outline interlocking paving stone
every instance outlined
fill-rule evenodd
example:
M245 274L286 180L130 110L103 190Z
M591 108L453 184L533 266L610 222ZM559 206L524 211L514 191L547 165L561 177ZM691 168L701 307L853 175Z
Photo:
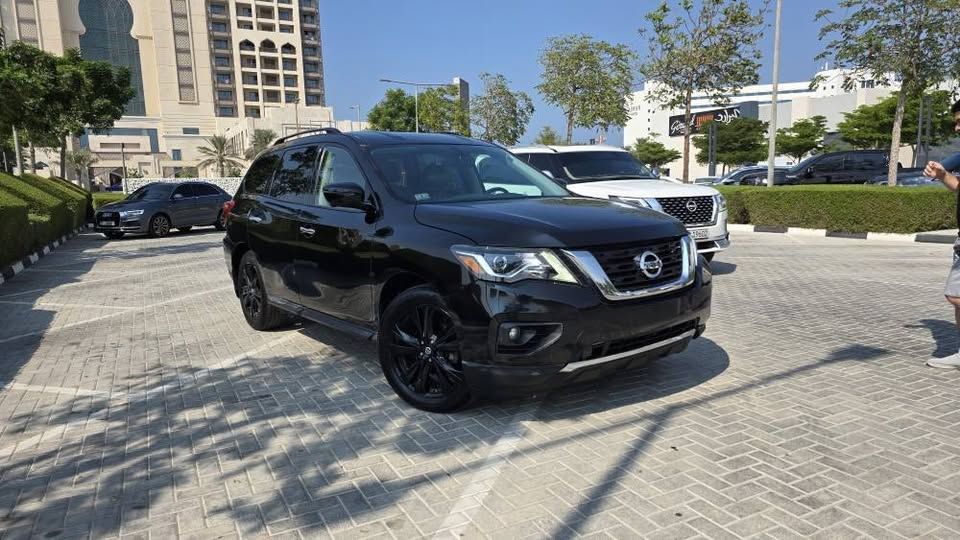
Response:
M217 233L200 231L161 239L104 240L85 233L0 288L0 537L302 538L505 538L590 537L707 538L956 538L960 533L960 416L959 373L925 368L927 356L952 354L960 342L940 289L950 261L950 246L740 234L714 264L714 313L705 336L683 353L600 383L502 403L487 403L451 416L414 411L395 397L379 372L374 346L306 323L263 334L248 329L230 288ZM500 456L492 454L508 432L520 435Z

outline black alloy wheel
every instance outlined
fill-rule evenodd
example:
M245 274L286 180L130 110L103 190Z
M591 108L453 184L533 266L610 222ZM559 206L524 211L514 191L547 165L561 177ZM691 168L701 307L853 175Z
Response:
M278 327L289 321L289 315L267 302L267 297L257 259L252 251L247 251L241 259L237 273L237 293L240 299L242 312L249 325L256 330L264 331Z
M170 233L171 225L169 218L162 214L157 214L151 220L149 226L149 235L153 237L160 238L167 236Z
M380 350L381 365L388 381L399 396L415 407L432 412L449 412L459 408L469 400L469 392L463 372L461 358L461 334L457 320L444 305L440 296L434 291L424 288L415 288L400 295L386 310L381 327Z

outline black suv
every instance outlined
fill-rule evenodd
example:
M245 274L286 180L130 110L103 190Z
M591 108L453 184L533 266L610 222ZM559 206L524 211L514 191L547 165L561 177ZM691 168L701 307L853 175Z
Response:
M823 184L827 183L836 184L863 184L879 174L886 174L889 162L887 152L880 150L860 150L856 151L833 152L814 155L802 161L785 172L784 184Z
M501 147L456 135L364 132L344 134L329 128L283 138L255 159L233 201L227 203L226 261L246 319L253 328L265 331L297 316L378 341L380 363L386 378L401 399L429 411L451 411L472 398L533 393L564 383L598 377L630 364L680 351L704 331L710 311L711 279L682 223L669 216L623 203L571 196L565 189Z

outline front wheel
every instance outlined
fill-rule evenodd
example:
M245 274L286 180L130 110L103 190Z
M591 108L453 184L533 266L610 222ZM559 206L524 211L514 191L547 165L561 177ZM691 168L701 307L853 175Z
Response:
M385 310L381 323L378 343L381 367L388 382L400 398L417 408L432 412L449 412L459 409L469 401L470 395L462 367L461 354L462 331L456 316L451 312L437 292L427 287L417 287L400 294Z
M112 231L110 232L106 232L102 233L105 238L114 240L119 239L123 237L125 233L123 232Z
M169 219L166 215L158 214L152 218L149 224L149 234L151 237L160 238L167 236L170 232L171 224Z

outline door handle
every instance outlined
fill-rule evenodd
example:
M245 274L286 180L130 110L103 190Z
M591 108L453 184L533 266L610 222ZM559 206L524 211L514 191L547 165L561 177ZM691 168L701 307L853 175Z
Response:
M317 231L313 228L301 226L299 228L300 233L304 236L308 238L313 237Z
M252 215L248 215L248 219L252 222L256 223L260 223L264 220L261 217Z

